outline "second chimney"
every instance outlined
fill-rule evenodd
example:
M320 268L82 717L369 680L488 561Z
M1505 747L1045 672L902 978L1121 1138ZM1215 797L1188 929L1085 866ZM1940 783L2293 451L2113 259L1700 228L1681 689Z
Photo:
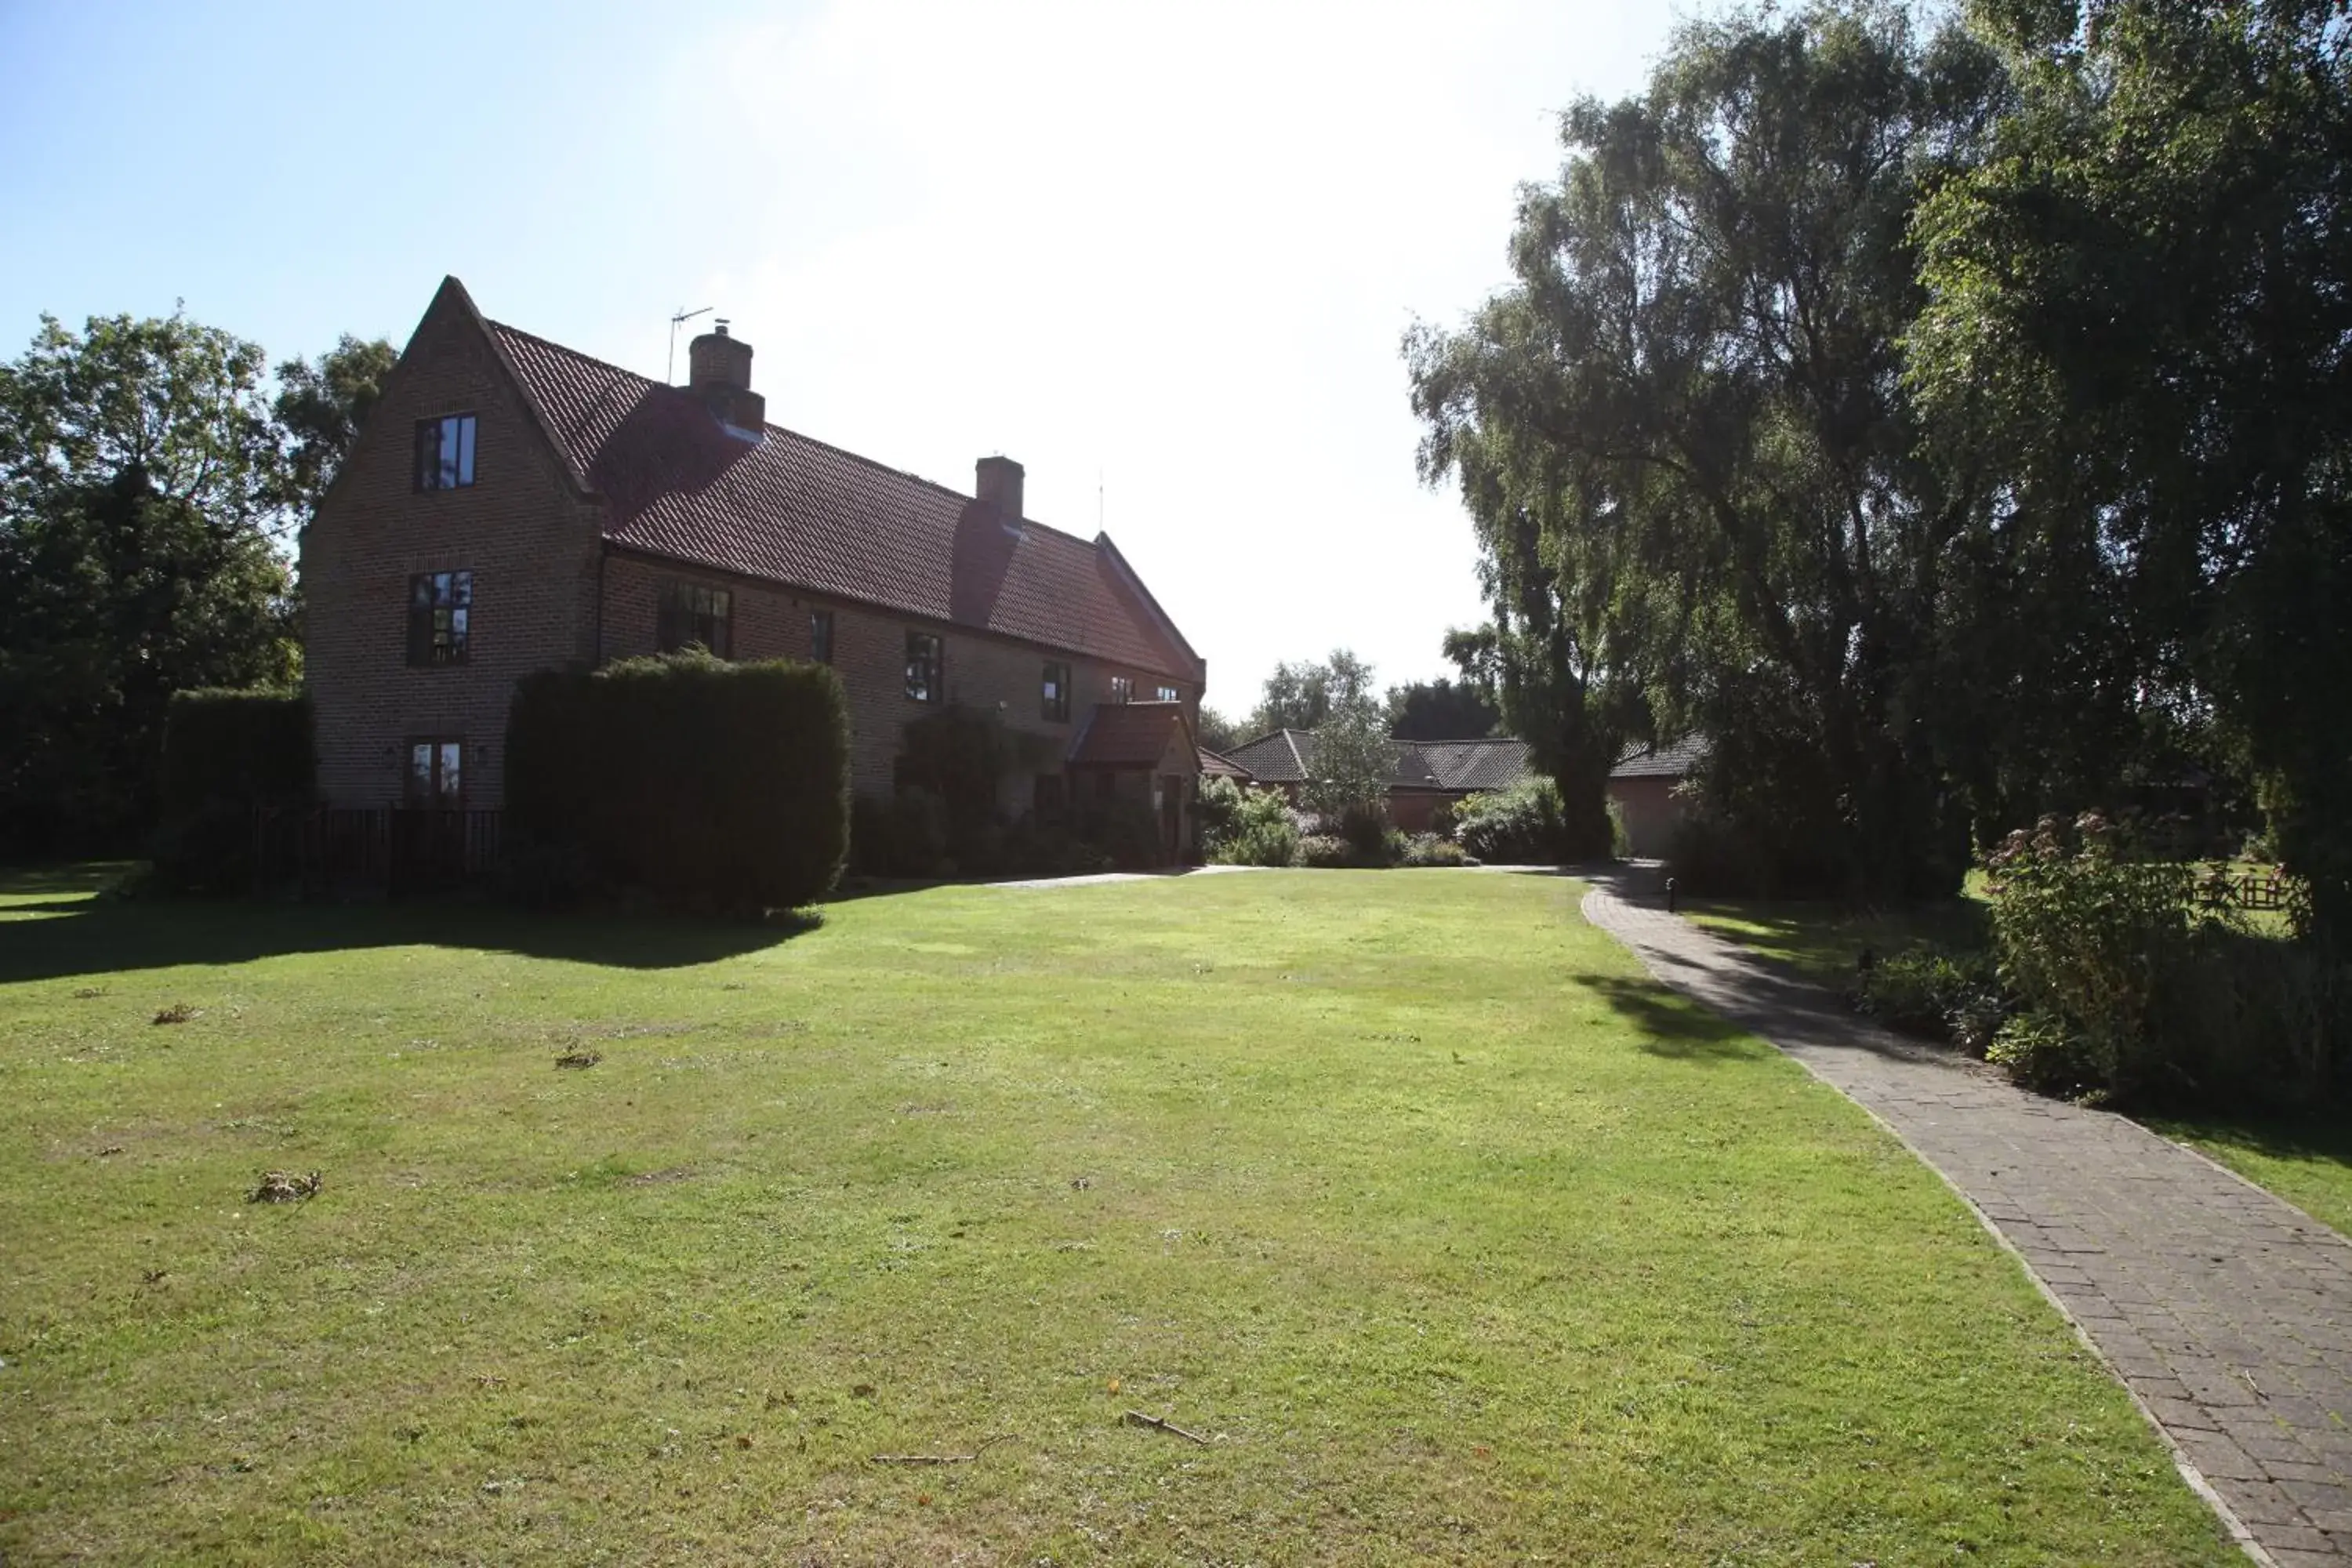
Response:
M764 426L764 396L750 391L752 347L730 334L726 320L719 320L712 331L697 336L689 344L689 389L698 395L719 420L756 436Z
M1004 456L990 456L979 459L976 465L976 498L982 503L992 507L1009 521L1023 521L1024 471L1021 464Z

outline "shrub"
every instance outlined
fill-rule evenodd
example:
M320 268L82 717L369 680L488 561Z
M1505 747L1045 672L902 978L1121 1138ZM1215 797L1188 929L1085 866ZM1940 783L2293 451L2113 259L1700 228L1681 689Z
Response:
M828 667L784 662L730 664L692 649L679 654L621 661L592 673L553 670L524 678L516 689L507 733L507 791L511 844L520 850L563 847L577 851L600 881L687 907L745 912L803 905L829 891L842 866L849 834L846 708L839 679Z
M1549 779L1538 778L1522 782L1507 790L1468 795L1458 808L1456 836L1465 852L1483 862L1507 864L1556 864L1567 857L1569 848L1565 814L1558 785Z
M1996 894L1993 921L2001 979L2029 1014L2037 1015L2051 1026L2033 1026L2037 1042L2061 1032L2072 1037L2087 1067L2088 1087L2105 1096L2128 1097L2168 1077L2156 1047L2155 1013L2160 977L2189 961L2194 873L2187 865L2139 856L2123 833L2094 813L2067 826L2045 817L2034 832L2014 832L1987 861Z
M1287 803L1279 792L1268 789L1234 790L1238 799L1226 834L1209 857L1217 863L1276 867L1288 867L1297 861L1301 834Z
M938 803L945 841L944 854L960 863L982 864L991 859L990 830L998 826L999 786L1013 762L1015 741L996 714L952 705L904 724L901 751L895 763L895 782L899 792L922 791Z
M1318 835L1301 836L1297 842L1297 864L1312 868L1341 868L1360 864L1358 853L1345 839L1334 835Z
M1401 866L1412 868L1440 867L1456 867L1467 864L1469 858L1460 845L1449 841L1433 833L1414 837L1403 845L1396 861Z
M1893 1028L1935 1039L1949 1039L1981 1056L2002 1014L2000 984L1990 953L1962 953L1926 945L1884 958L1860 973L1852 999L1856 1010L1880 1019Z
M1199 787L1196 807L1202 854L1213 861L1236 831L1244 806L1244 791L1233 778L1220 775L1203 779Z
M1078 838L1119 869L1144 869L1157 864L1160 858L1160 823L1158 814L1144 801L1120 797L1089 804L1077 819L1076 831Z
M2099 1089L2106 1077L2088 1040L2056 1016L2041 1011L2027 1011L2012 1016L2000 1026L1988 1048L1987 1058L2005 1070L2018 1083L2044 1093L2073 1094Z
M312 797L314 773L311 710L304 695L284 690L186 689L172 695L166 710L163 736L161 815L152 848L156 884L166 890L212 892L247 891L254 880L255 816L259 809L303 805Z

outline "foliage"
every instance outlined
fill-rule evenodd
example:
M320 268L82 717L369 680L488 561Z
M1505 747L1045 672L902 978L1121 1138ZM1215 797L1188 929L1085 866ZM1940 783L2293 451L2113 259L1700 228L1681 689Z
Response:
M1284 728L1309 731L1320 728L1333 712L1375 702L1372 668L1345 648L1337 648L1323 661L1280 662L1265 682L1261 700L1246 721L1248 738L1255 738Z
M518 847L564 846L584 854L604 879L680 906L739 912L801 907L829 891L843 863L849 830L846 705L839 678L827 667L782 661L734 664L689 649L671 655L619 661L595 672L550 671L528 676L518 685L505 740L509 831Z
M334 348L312 361L291 359L277 366L278 390L271 409L285 448L278 495L299 521L308 522L340 471L400 353L384 339L362 341L346 332Z
M1394 857L1394 864L1409 868L1459 867L1467 863L1468 856L1460 845L1433 834L1424 834L1412 837L1400 847Z
M196 689L175 691L169 700L162 743L160 819L152 859L160 884L178 891L241 892L251 887L256 811L303 805L312 795L314 762L310 704L300 692L272 689L230 690Z
M2113 702L2144 690L2181 727L2212 731L2231 764L2256 780L2280 856L2313 886L2313 925L2330 942L2352 937L2352 383L2342 372L2352 308L2352 71L2340 7L2307 0L2264 5L2095 0L2081 6L1987 0L1978 20L2003 49L2020 97L1974 169L1927 195L1914 220L1929 300L1911 338L1908 371L1946 465L1999 474L2008 501L1994 551L2003 558L2005 679L1976 688L1990 702L2052 706L2063 725L2097 730L2074 673L2090 671Z
M1109 800L1087 802L1076 824L1077 837L1117 868L1128 870L1147 869L1160 863L1162 857L1160 817L1145 800L1121 795Z
M78 335L47 317L26 355L0 368L0 855L130 847L143 840L156 819L163 722L171 693L184 689L288 684L298 673L287 566L269 543L277 451L261 391L262 354L254 345L177 316L163 321L94 317Z
M1395 765L1395 747L1387 734L1383 715L1368 696L1360 696L1333 706L1314 732L1313 775L1301 787L1301 804L1310 812L1335 818L1380 817Z
M1987 861L1995 896L1993 917L2001 980L2032 1020L2013 1031L2048 1056L2065 1037L2064 1061L2079 1065L2085 1081L2073 1086L2116 1099L2184 1087L2166 1080L2167 1067L2155 1048L2162 979L2189 960L2194 872L2188 865L2140 855L2125 831L2092 814L2069 826L2047 817L2033 831L2016 830Z
M1456 837L1463 849L1471 857L1488 864L1559 864L1574 857L1575 845L1565 820L1560 790L1550 779L1528 779L1507 790L1474 794L1464 800L1457 811Z
M1324 869L1351 868L1361 864L1360 851L1346 839L1335 834L1316 834L1300 837L1297 843L1297 864L1304 868Z
M1595 849L1607 844L1601 785L1621 740L1656 726L1715 736L1722 811L1768 856L1831 860L1848 889L1901 897L1957 884L1937 781L1937 575L1987 505L1985 490L1921 459L1919 420L1900 387L1898 346L1920 300L1906 226L1916 197L1967 159L2000 99L1990 55L1954 31L1923 41L1894 8L1824 6L1785 15L1767 9L1684 25L1639 99L1578 102L1562 120L1570 157L1559 183L1527 196L1511 253L1518 281L1454 334L1422 328L1408 338L1425 476L1454 475L1479 531L1492 623L1455 647L1499 673L1506 719L1559 782ZM1730 766L1743 753L1775 764L1760 778Z
M1234 721L1217 710L1204 703L1199 707L1195 731L1197 743L1202 747L1222 754L1243 743L1250 737L1244 734Z
M1502 717L1486 692L1466 679L1457 682L1446 678L1389 687L1385 700L1388 733L1400 740L1430 741L1484 738L1495 733Z
M1850 1000L1854 1008L1900 1031L1936 1039L1948 1039L1976 1055L1983 1056L2006 1013L1995 965L1990 952L1956 951L1925 944L1878 957L1856 973Z
M1216 863L1276 867L1290 866L1297 859L1300 834L1288 803L1278 791L1262 788L1237 788L1230 779L1213 779L1202 786L1204 803L1213 794L1217 798L1214 807L1224 823L1208 849L1209 858Z
M895 777L899 795L920 790L935 799L941 810L945 856L961 862L987 858L977 852L1000 817L1000 785L1014 762L1015 740L997 714L953 704L904 724L901 752L896 762Z

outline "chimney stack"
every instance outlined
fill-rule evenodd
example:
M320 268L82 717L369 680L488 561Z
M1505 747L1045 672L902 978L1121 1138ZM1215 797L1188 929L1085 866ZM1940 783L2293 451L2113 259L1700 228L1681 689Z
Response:
M751 346L730 335L727 320L717 320L711 331L697 336L689 344L689 389L698 395L721 422L757 437L764 426L764 397L751 391Z
M1024 517L1024 471L1021 464L1004 456L992 456L980 458L976 465L976 497L982 503L992 506L1007 521L1019 522Z

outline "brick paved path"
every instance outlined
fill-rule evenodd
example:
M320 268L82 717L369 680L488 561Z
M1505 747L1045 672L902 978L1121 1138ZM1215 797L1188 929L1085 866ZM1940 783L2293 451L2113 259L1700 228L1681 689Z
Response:
M2222 1500L2224 1519L2278 1568L2340 1568L2352 1559L2352 1244L2304 1214L2126 1119L2028 1095L1980 1064L1892 1036L1847 1013L1833 998L1665 911L1644 872L1618 870L1595 876L1583 913L1628 945L1659 980L1760 1035L1876 1116L1974 1205L2085 1334L2175 1446L2191 1483Z

